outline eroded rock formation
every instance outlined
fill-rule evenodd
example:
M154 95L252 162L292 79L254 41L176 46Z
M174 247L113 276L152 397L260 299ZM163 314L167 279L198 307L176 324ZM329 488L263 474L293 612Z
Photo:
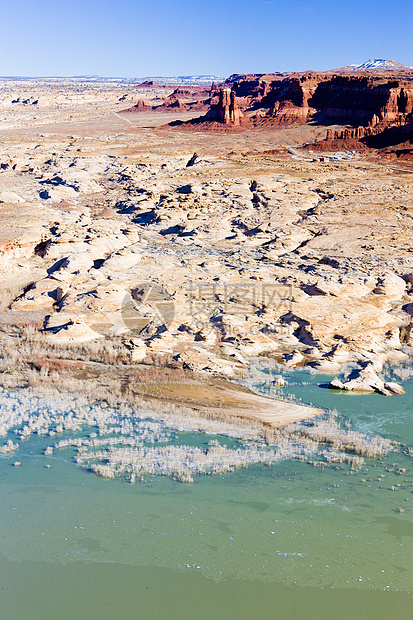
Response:
M226 125L239 126L243 115L239 108L235 92L229 88L221 88L219 94L219 99L217 104L212 104L210 110L206 116L207 120L221 123Z
M408 76L400 78L396 74L394 79L389 79L389 75L372 74L342 75L321 74L309 71L305 73L285 75L275 74L244 76L237 76L228 80L240 102L252 111L256 110L261 117L279 125L305 122L311 118L318 116L339 122L344 122L363 127L374 126L380 123L394 123L405 124L413 110L413 78Z
M313 150L335 150L369 148L384 149L393 145L404 144L408 147L413 145L413 120L405 123L401 120L393 123L389 122L383 122L365 127L361 126L353 128L346 128L341 130L327 129L325 140L311 145Z
M147 105L144 100L139 100L136 105L133 106L124 110L121 111L124 112L135 112L148 111L152 109L152 107Z
M276 73L272 74L234 75L229 78L219 92L215 83L208 89L195 89L176 88L161 104L151 108L160 111L174 110L187 111L209 109L206 115L191 120L186 123L179 121L180 126L185 125L189 128L200 125L206 129L217 131L256 126L279 126L303 124L313 119L322 124L338 124L351 126L339 131L327 131L326 142L338 148L384 148L411 140L411 126L413 122L413 71L352 72L343 69L332 72L317 73L313 71L289 74ZM149 110L143 102L138 102L130 111ZM318 143L316 150L324 148L326 144ZM186 98L197 95L197 101L191 101Z
M66 104L63 117L52 102L49 110L41 105L34 120L27 106L3 108L4 117L20 131L5 133L0 149L0 276L3 326L11 322L10 334L1 331L0 341L11 350L10 364L15 364L15 325L36 325L44 331L41 338L53 348L93 340L116 347L127 362L172 363L195 371L236 377L245 370L249 356L269 355L289 367L308 365L320 372L335 374L348 364L360 371L342 382L346 389L366 389L394 393L398 388L377 377L386 361L411 363L407 356L413 345L413 195L411 174L397 168L391 173L372 158L365 167L362 158L349 159L330 166L294 155L270 157L257 149L270 143L281 152L286 134L281 131L250 131L238 137L236 126L232 136L185 136L181 141L167 131L151 132L106 113L113 105L118 111L123 88L101 86L99 110L83 102ZM357 140L383 139L387 131L406 130L406 125L394 125L375 135L383 123L378 116L369 126L346 130ZM45 125L67 116L67 110L76 115L66 135L43 133ZM24 84L24 99L37 92L42 102L58 87ZM305 133L315 140L321 127L309 124L286 132L297 142ZM287 285L287 306L264 292L274 285ZM109 147L102 137L102 117L121 139ZM149 281L155 283L152 306L135 293ZM65 98L75 101L77 85L67 85ZM231 94L226 111L223 99L219 112L231 118ZM209 122L220 131L232 131L232 125ZM165 289L170 297L158 299L157 294ZM196 149L201 157L188 159ZM15 97L12 84L6 94ZM262 83L262 94L271 92Z

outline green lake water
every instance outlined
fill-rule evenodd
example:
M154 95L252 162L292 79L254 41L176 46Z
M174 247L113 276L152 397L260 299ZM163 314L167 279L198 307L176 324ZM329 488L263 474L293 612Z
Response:
M413 471L411 458L398 452L370 461L355 473L346 465L322 469L290 459L269 467L257 464L222 476L198 476L194 484L185 484L162 477L146 477L145 481L131 485L120 479L106 481L75 466L71 449L63 450L48 458L42 454L48 440L34 435L18 449L19 468L11 466L18 456L0 457L0 620L52 620L204 619L282 618L286 620L345 618L385 620L413 617ZM324 387L330 378L297 372L286 375L288 382L282 394L289 393L315 405L337 410L357 431L391 438L413 447L413 379L404 383L406 395L391 397L333 393ZM185 434L185 443L206 444L212 437Z

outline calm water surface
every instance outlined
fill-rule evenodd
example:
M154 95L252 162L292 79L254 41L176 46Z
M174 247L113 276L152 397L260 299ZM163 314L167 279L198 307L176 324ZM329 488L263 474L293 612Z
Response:
M0 620L77 619L99 620L225 618L249 619L260 613L261 618L308 619L347 618L384 620L413 617L413 483L411 458L398 453L367 462L356 474L347 467L319 469L297 461L285 461L271 467L255 466L222 476L201 476L190 486L159 476L131 486L121 480L103 480L74 466L69 448L48 459L42 453L48 440L33 435L18 451L19 468L10 466L16 457L0 457ZM359 431L393 438L413 446L413 379L405 383L406 395L391 398L375 395L336 394L324 388L328 378L298 372L286 376L290 384L282 390L324 408L334 408ZM206 444L212 438L201 435L184 437L188 443Z

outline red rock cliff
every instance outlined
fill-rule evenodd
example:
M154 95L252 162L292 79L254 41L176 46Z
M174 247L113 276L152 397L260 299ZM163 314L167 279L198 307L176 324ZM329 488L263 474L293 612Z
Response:
M341 75L319 74L312 71L301 74L281 75L277 74L238 76L231 84L233 90L241 102L252 110L260 110L260 114L278 124L305 122L310 118L315 116L347 123L366 126L383 122L404 122L413 109L413 77L406 76L402 79L389 79L389 75Z

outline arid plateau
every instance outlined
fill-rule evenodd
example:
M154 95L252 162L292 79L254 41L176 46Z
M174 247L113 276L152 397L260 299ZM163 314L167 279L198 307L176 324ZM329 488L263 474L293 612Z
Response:
M258 96L247 84L269 78L240 76L219 87L140 85L103 81L0 80L0 377L3 387L76 390L108 398L137 396L147 402L260 419L274 428L319 413L318 409L289 403L275 415L273 403L231 383L243 377L250 359L266 355L289 368L308 367L331 376L346 370L344 380L332 379L331 388L380 392L385 395L403 393L402 385L386 382L380 374L386 362L408 360L413 342L413 164L409 132L411 96L409 72L397 87L396 106L383 105L383 77L348 78L346 71L338 78L347 90L358 79L368 80L362 88L374 93L374 104L356 118L352 112L345 119L320 101L335 78L310 75L299 84L310 84L304 103L280 101L280 75ZM367 140L403 131L399 143L374 145ZM296 76L288 87L296 94Z

